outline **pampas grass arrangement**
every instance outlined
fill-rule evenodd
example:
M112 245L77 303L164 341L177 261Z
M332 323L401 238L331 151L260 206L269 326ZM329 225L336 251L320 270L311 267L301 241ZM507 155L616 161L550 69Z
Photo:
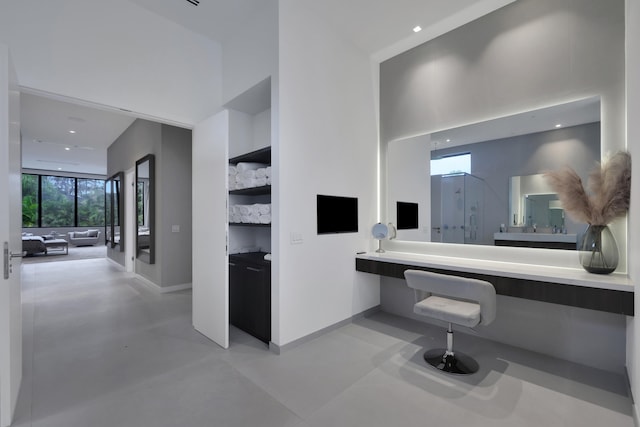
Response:
M607 225L616 218L624 216L629 209L631 182L631 157L629 153L620 151L604 163L598 165L589 175L588 184L589 194L585 188L579 175L571 168L567 166L557 171L551 171L544 174L551 187L557 194L566 213L574 220L592 225Z

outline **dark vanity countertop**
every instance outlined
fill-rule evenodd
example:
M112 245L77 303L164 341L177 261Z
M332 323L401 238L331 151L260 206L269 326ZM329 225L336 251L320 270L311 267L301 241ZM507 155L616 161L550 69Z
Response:
M580 269L556 267L508 262L422 254L392 252L378 253L370 252L356 255L356 270L362 272L400 279L404 279L404 271L412 268L446 274L453 274L488 281L494 285L497 294L520 298L584 308L630 316L634 316L634 287L627 275L621 274L602 275L592 274Z
M268 253L264 252L252 252L248 253L230 254L229 257L230 262L235 259L237 261L247 261L253 263L262 264L267 266L271 266L271 261L264 259L264 256Z
M356 259L368 260L386 263L395 263L409 266L413 265L421 267L481 274L519 279L603 289L616 290L626 292L634 292L634 287L628 275L624 274L597 275L589 273L580 268L570 268L488 260L436 255L387 251L383 253L370 252L363 254L356 255Z

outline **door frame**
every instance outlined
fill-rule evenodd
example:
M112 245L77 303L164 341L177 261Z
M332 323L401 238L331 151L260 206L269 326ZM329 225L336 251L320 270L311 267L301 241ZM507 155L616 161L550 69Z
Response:
M15 410L22 380L22 349L21 258L22 252L21 229L22 222L21 183L20 99L20 94L17 82L17 78L8 47L0 43L0 153L0 218L0 244L3 248L3 264L0 285L0 426L5 427L11 424Z

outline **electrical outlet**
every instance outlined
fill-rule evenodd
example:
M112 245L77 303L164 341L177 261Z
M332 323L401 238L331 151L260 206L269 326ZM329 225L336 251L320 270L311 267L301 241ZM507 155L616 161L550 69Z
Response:
M173 233L177 233L180 232L180 225L172 225L172 231Z
M290 243L293 244L302 244L303 242L303 238L301 233L299 232L291 232L290 235Z

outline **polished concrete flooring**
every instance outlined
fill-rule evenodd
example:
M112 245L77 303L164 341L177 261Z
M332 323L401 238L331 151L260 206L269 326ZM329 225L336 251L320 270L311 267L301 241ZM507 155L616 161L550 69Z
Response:
M230 350L223 350L191 328L191 295L188 291L159 295L105 259L23 265L24 301L24 381L15 418L15 426L80 427L124 426L139 427L237 426L241 427L416 426L607 426L632 426L631 405L623 377L458 333L455 344L476 356L483 368L471 377L446 376L424 365L421 355L423 346L443 345L444 330L382 313L362 318L275 356L263 344L232 328Z

